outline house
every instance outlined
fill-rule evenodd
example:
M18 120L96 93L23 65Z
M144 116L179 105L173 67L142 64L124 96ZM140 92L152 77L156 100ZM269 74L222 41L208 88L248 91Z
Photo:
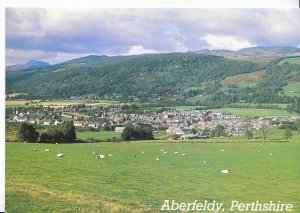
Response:
M61 121L55 120L53 124L54 125L60 125L64 123L65 122Z
M87 122L88 127L93 128L98 128L99 126L97 122Z
M14 116L13 119L13 121L20 122L26 122L27 120L27 118L25 117Z
M74 121L73 123L75 127L84 127L85 125L85 123L81 121Z
M50 126L51 125L51 121L45 121L41 124L45 126Z
M115 132L119 132L122 133L124 131L125 127L116 127L115 130Z

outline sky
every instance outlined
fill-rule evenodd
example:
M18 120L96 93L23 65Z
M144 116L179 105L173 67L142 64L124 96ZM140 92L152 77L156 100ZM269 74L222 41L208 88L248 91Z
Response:
M41 60L53 64L88 55L132 55L148 53L184 52L205 49L222 49L237 50L243 48L259 46L291 46L300 47L300 14L299 9L180 9L176 8L170 9L89 9L69 8L65 9L49 8L7 8L5 32L6 36L6 65L22 64L32 60Z

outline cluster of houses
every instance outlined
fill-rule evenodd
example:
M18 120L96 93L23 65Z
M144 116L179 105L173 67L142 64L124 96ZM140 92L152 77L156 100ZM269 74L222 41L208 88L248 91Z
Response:
M16 111L14 116L10 117L7 121L14 122L27 122L31 124L46 126L54 126L63 124L66 121L73 121L75 127L87 127L96 128L94 129L101 127L101 124L100 119L91 117L83 118L80 116L65 114L62 112L57 112L53 111L43 112L38 111L34 112L20 112Z
M75 127L80 128L88 127L97 129L106 124L107 125L113 126L116 132L122 132L127 124L130 123L134 125L141 124L146 124L151 125L154 131L159 131L174 135L178 135L181 139L200 138L206 138L204 131L215 129L218 125L222 125L224 128L224 132L229 136L236 136L243 135L246 128L253 130L259 130L264 126L270 126L270 121L274 121L274 119L280 123L290 118L272 118L262 117L249 120L239 116L232 115L228 112L220 111L176 110L168 110L161 113L155 112L147 112L140 114L133 114L121 113L116 110L110 110L106 112L101 112L93 113L93 116L85 114L80 114L72 113L68 110L52 111L42 112L37 110L36 112L14 112L14 115L8 118L8 121L15 122L26 122L38 125L53 126L62 124L66 121L73 121Z

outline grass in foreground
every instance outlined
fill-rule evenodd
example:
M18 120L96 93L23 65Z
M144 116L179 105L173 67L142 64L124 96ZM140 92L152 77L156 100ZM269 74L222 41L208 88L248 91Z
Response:
M223 203L227 209L232 199L236 199L242 202L249 202L257 200L261 202L277 201L294 203L294 212L300 212L299 190L300 186L299 152L300 150L299 133L293 132L292 140L287 143L259 143L254 142L234 143L167 143L137 142L114 144L116 143L84 144L61 144L57 145L41 144L6 143L6 204L7 212L158 212L165 199L174 199L180 202L191 202L195 200L216 200ZM94 151L105 154L112 153L113 157L103 160L97 160L90 154ZM231 174L223 175L219 172L225 168L230 168ZM56 158L57 152L63 152L66 156L62 159ZM187 154L185 156L173 154L176 151ZM160 149L166 150L169 154L163 155ZM31 151L34 146L39 150L35 152ZM162 159L158 161L154 160L158 155ZM49 148L51 152L45 152L44 148ZM206 165L202 162L206 160Z

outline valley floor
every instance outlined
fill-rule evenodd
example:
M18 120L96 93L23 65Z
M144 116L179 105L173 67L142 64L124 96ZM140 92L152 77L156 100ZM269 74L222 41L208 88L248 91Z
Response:
M241 202L252 202L257 200L263 203L271 200L275 202L290 203L294 205L294 212L300 212L300 181L299 156L300 146L299 133L293 131L293 138L288 142L249 142L245 139L239 143L230 143L230 137L226 143L193 143L179 142L175 143L135 142L84 144L40 144L6 143L6 211L11 212L159 212L165 199L173 199L179 202L192 202L196 200L202 201L206 200L224 203L225 211L229 209L232 200L237 200ZM111 154L114 155L103 160L96 160L93 152L106 155ZM59 151L65 154L64 158L59 159L55 156ZM229 169L229 174L221 174L222 169ZM44 152L47 147L51 152ZM31 151L35 147L37 151ZM161 160L156 160L158 156Z

